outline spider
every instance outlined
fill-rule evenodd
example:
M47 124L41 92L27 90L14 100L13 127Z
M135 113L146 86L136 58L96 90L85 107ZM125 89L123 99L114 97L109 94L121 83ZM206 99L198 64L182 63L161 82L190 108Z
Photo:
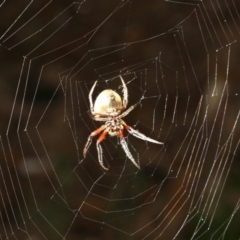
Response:
M100 165L104 170L108 170L108 168L104 166L103 159L103 153L102 148L100 144L108 133L111 136L119 136L121 145L127 156L137 168L141 169L130 152L126 141L123 134L123 130L125 129L131 134L136 137L141 139L147 141L157 144L164 144L148 137L136 130L127 125L122 119L132 111L138 104L137 103L128 108L126 111L122 112L127 107L128 101L128 90L126 85L121 75L120 76L123 88L123 101L117 92L110 89L103 90L97 97L93 105L92 95L96 85L98 81L95 81L89 93L89 97L91 116L93 120L105 122L103 125L91 133L88 138L83 151L83 156L86 157L87 152L91 144L93 137L99 134L101 134L97 140L96 146L98 154L98 160Z

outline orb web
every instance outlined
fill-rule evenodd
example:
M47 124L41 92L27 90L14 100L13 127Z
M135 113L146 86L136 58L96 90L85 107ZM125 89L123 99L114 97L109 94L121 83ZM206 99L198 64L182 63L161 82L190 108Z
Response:
M33 1L12 2L4 1L0 4L1 28L0 40L1 62L1 118L0 207L0 239L217 239L238 239L240 235L238 228L240 199L237 181L237 172L239 168L239 97L238 64L239 38L239 5L237 1L150 1L107 1L95 2L90 0L80 1ZM88 94L95 81L97 82L93 95L94 100L103 89L111 89L123 96L120 74L128 87L128 107L139 102L137 107L123 119L128 125L151 138L164 143L160 145L138 139L124 130L124 137L133 156L141 169L136 168L128 158L122 148L118 137L107 136L102 143L104 164L109 167L108 171L103 170L98 161L95 136L85 159L82 151L90 133L105 123L91 119Z

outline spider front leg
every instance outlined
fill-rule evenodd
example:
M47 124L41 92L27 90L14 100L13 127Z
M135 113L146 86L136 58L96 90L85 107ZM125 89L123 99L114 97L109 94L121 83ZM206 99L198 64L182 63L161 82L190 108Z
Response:
M103 169L107 171L108 169L108 168L104 166L103 161L103 153L102 148L100 144L104 139L107 133L108 133L106 129L100 136L97 141L96 145L98 154L98 160L100 165Z
M138 169L140 169L140 167L136 162L133 157L128 147L127 143L124 138L122 130L121 130L119 134L120 140L120 144L121 142L122 147L125 152L127 156Z

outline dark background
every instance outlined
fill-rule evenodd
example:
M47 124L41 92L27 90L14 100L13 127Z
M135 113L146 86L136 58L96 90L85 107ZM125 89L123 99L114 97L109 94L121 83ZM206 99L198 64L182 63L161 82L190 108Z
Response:
M0 29L1 37L0 56L1 172L0 229L1 239L99 239L173 239L177 233L176 239L220 239L224 233L226 239L239 239L239 184L238 174L240 165L238 144L239 138L238 114L239 110L239 13L239 2L211 1L180 1L176 2L152 1L95 1L89 0L81 2L61 1L7 1L2 3L0 10ZM115 89L121 95L119 73L123 76L127 84L129 93L129 106L143 98L141 105L125 118L127 123L147 135L165 143L160 147L134 138L126 133L131 152L140 161L141 171L137 170L125 156L116 138L112 139L107 138L103 144L104 160L111 169L105 174L98 164L94 140L86 159L82 158L82 150L89 133L101 125L89 117L88 93L95 80L99 80L93 98L105 88Z

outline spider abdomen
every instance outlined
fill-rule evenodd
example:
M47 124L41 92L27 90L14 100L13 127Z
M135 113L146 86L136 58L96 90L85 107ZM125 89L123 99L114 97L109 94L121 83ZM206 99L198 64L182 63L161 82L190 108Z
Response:
M97 97L94 104L94 108L93 109L96 114L103 115L107 115L114 116L118 114L121 110L123 108L122 103L121 96L120 98L119 94L114 91L110 89L105 89L107 90L102 91Z

